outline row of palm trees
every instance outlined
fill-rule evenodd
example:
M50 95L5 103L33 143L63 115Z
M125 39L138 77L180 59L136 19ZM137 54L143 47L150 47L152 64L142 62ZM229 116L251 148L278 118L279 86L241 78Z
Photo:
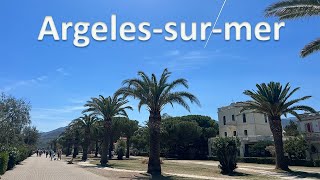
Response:
M102 166L106 166L110 157L108 154L110 151L110 146L113 142L113 119L116 117L123 117L128 118L127 110L131 110L133 109L128 103L127 97L132 97L135 99L139 100L138 109L140 111L142 106L146 106L146 107L150 114L148 124L150 136L150 147L148 169L148 173L155 175L161 175L160 156L160 138L161 112L168 103L172 106L176 103L181 105L189 111L191 110L186 100L190 100L190 102L200 105L199 100L191 93L183 91L174 91L177 87L181 86L188 88L188 81L182 78L169 82L169 78L172 73L165 69L159 79L153 73L150 77L143 72L138 72L138 78L128 79L123 82L123 86L111 96L105 97L101 95L86 102L85 106L86 108L82 113L85 115L73 121L69 126L75 129L84 129L84 134L83 153L82 160L86 160L88 150L91 140L91 135L94 130L95 124L101 127L101 121L103 128L102 134L103 138L101 146L101 158L100 162ZM130 138L136 129L130 128L135 125L129 123L134 123L136 122L126 121L127 126L123 126L122 132L123 131L127 138L127 157L129 157L129 144Z
M87 158L87 150L90 143L90 135L94 124L103 122L103 139L101 147L101 165L105 167L108 163L108 155L110 143L112 143L112 137L113 129L112 124L114 118L119 116L128 117L127 110L132 110L132 107L127 105L128 103L127 96L139 100L138 107L139 112L144 105L150 113L148 123L150 139L150 147L148 167L148 173L155 175L161 175L160 150L160 139L161 117L161 112L167 104L173 106L174 103L181 105L190 112L190 108L186 100L187 100L200 106L200 102L195 96L188 92L182 91L175 91L175 88L181 86L188 88L187 80L181 78L169 82L169 78L171 74L166 68L158 79L155 74L148 76L143 72L138 72L139 77L131 79L125 80L122 87L112 96L106 98L100 95L98 98L93 98L85 104L86 109L82 113L91 113L74 121L73 125L82 127L86 133L83 148L84 152L83 159ZM288 170L288 165L285 159L283 148L281 118L284 115L291 114L300 119L297 111L304 111L313 113L317 112L312 108L307 106L295 105L299 102L310 98L312 96L307 96L297 99L290 99L299 88L291 90L290 83L283 86L279 83L271 82L267 84L256 84L257 90L248 90L243 93L252 99L243 103L243 111L248 110L259 113L266 114L269 118L270 127L274 138L276 153L276 168L286 170ZM129 148L126 152L129 153Z

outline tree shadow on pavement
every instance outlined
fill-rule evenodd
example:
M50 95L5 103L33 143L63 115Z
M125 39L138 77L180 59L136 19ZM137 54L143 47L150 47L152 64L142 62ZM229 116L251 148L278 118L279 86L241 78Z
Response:
M293 176L297 178L315 178L320 179L320 173L313 173L300 171L287 171L289 172L285 172L283 173L289 176ZM318 171L320 172L320 170Z

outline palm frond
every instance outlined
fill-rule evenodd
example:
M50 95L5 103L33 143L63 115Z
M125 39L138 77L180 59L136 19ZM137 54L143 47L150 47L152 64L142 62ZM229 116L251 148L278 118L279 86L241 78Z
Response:
M314 41L305 46L302 50L300 54L303 58L315 52L320 50L320 39L318 39Z
M320 2L317 0L285 0L277 3L275 3L268 7L265 11L266 16L275 16L280 17L278 18L282 20L285 19L291 19L303 17L307 16L311 16L320 15Z

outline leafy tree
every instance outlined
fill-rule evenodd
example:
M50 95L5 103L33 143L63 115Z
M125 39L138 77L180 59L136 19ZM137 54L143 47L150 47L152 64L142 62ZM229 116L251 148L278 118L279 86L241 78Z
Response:
M91 138L93 134L95 128L97 128L98 123L99 119L95 116L91 114L87 115L88 114L84 114L83 116L79 118L74 120L72 123L78 127L80 131L81 130L82 130L84 135L84 141L82 146L83 150L83 153L82 160L85 161L87 160L88 148L89 147L91 142Z
M283 134L286 136L298 136L300 134L298 128L298 126L294 121L290 120L289 125L287 125L284 129L285 133Z
M121 88L118 92L123 94L126 96L130 96L135 98L139 100L138 108L140 112L140 110L143 105L147 106L147 108L150 114L148 124L150 132L150 149L148 167L148 173L155 175L161 175L160 154L160 138L161 116L161 112L165 106L165 105L169 104L173 106L174 103L181 105L190 112L190 106L186 103L185 99L189 99L193 103L200 105L199 100L193 95L187 92L182 91L178 92L174 92L174 90L177 86L181 85L186 88L188 88L187 80L183 79L178 79L172 82L168 82L168 78L169 78L171 74L166 68L162 74L159 81L155 74L152 74L151 77L147 76L144 72L138 72L139 78L129 79L124 81L123 83L125 87Z
M131 139L134 134L138 129L139 128L138 121L131 120L127 119L124 119L124 121L122 123L121 131L126 138L127 138L126 145L126 158L129 158L130 154L130 147Z
M164 151L167 151L167 154L172 154L177 155L179 159L193 159L196 154L195 152L194 152L197 147L195 146L196 142L200 138L201 134L201 129L196 122L192 121L183 121L176 119L167 119L165 120L164 120L162 125L163 129L161 134L162 142L161 146Z
M29 126L28 126L24 128L22 133L23 137L24 143L30 146L31 146L35 147L38 141L39 137L39 132L34 125L33 127Z
M31 122L30 117L30 112L31 108L30 104L22 99L18 99L14 97L5 95L6 94L1 94L0 97L0 144L8 146L18 144L16 143L21 143L20 139L22 131L25 127L29 126Z
M133 149L137 150L139 152L137 152L138 154L143 153L149 152L149 130L148 126L143 126L145 127L139 127L137 131L134 134L131 141L132 143Z
M85 106L89 108L83 111L84 112L90 112L94 115L100 116L103 118L104 124L104 133L102 147L101 161L100 161L102 166L106 166L108 162L108 154L110 139L111 141L112 118L116 116L121 116L128 117L128 116L126 112L127 109L131 109L132 111L132 107L128 106L124 106L129 102L124 98L118 96L120 95L116 94L111 97L112 96L110 96L106 98L101 95L97 98L91 98L91 100L86 102Z
M229 137L217 137L219 138L215 138L213 144L213 150L219 160L220 164L219 167L222 171L222 174L232 174L237 167L237 154L239 147L240 142L239 141L237 138Z
M260 141L251 146L249 146L249 155L252 157L265 157L272 156L272 154L268 151L265 149L269 146L273 145L273 142L271 141Z
M256 113L266 114L269 119L270 128L273 135L276 153L276 169L288 170L288 164L284 156L284 151L283 147L281 117L283 115L291 114L295 116L299 119L301 118L296 111L302 110L303 111L315 113L316 111L312 108L308 106L296 105L299 102L310 98L312 96L305 96L301 98L290 100L291 96L301 88L296 88L291 91L290 83L287 83L284 87L279 83L271 82L267 84L264 83L255 85L258 90L247 90L243 93L253 99L243 103L243 107L242 111L249 110Z
M308 145L304 137L303 136L299 136L297 137L291 137L285 141L284 148L286 153L287 152L289 155L290 159L305 159L306 157L306 153L305 155L307 148L308 150Z
M318 0L282 0L279 2L275 3L270 6L265 10L266 14L266 16L274 16L279 17L280 20L290 19L303 18L313 16L319 16L320 14L320 1ZM320 50L320 39L317 39L304 47L301 52L301 57L305 57L315 52Z

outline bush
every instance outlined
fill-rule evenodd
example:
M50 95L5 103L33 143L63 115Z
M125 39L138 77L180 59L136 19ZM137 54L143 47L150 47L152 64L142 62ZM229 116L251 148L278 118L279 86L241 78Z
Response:
M291 160L290 162L289 160L289 165L294 166L303 166L310 167L314 167L314 162L306 160Z
M238 160L239 162L248 163L267 164L275 164L275 158L271 158L253 157L245 157L241 158L238 158ZM320 167L320 160L311 161L305 160L289 160L289 165L292 166L297 166L314 167Z
M19 155L18 150L15 148L10 148L9 151L9 158L7 170L9 170L13 169L16 164L17 164L17 160Z
M271 146L269 145L273 145L273 142L271 141L260 141L258 142L253 145L249 146L249 153L248 153L250 157L269 157L273 155L268 151L267 152L266 147Z
M238 158L238 160L239 162L248 163L266 164L275 164L275 160L274 158L270 158L254 157L241 157L243 158Z
M320 167L320 160L315 160L314 163L315 168L316 167Z
M9 156L7 152L0 152L0 175L4 174L7 169L9 158Z
M225 137L225 138L220 137L213 140L213 150L219 160L220 164L219 167L222 171L222 174L232 174L237 167L237 156L239 141L238 139L229 137Z
M125 153L126 142L122 141L124 140L119 140L117 143L116 149L117 157L118 160L122 160Z
M285 152L289 154L289 158L292 159L304 159L306 158L306 154L305 153L308 148L307 142L306 141L304 137L300 136L298 137L291 137L284 142L284 148Z

